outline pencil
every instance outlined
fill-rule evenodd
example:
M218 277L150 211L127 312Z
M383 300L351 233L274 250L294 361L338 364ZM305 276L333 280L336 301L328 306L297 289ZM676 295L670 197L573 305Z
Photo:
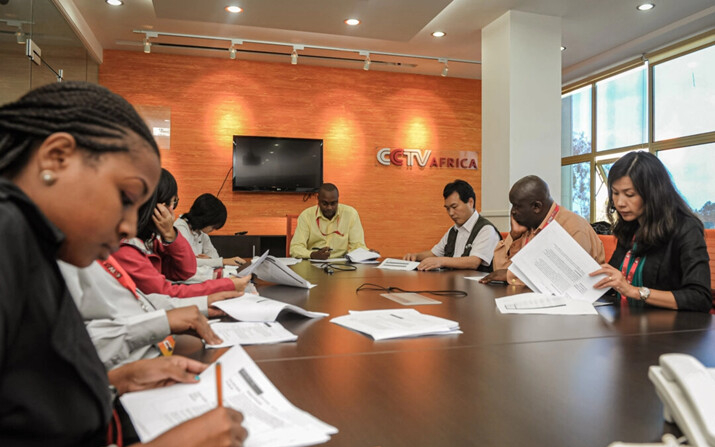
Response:
M217 399L218 403L217 405L218 407L222 407L222 376L221 363L217 361L216 366L216 385Z

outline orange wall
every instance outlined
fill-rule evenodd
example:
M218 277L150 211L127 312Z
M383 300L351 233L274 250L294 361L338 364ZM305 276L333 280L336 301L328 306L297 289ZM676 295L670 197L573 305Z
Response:
M443 208L442 187L458 177L469 181L476 190L478 210L481 202L481 81L415 75L223 59L106 50L100 70L100 83L125 97L134 105L170 107L171 113L171 149L162 151L162 164L174 174L179 184L179 213L187 211L194 198L204 192L217 193L232 163L232 138L234 134L324 139L324 180L339 186L341 202L355 206L361 215L368 246L389 257L432 248L452 223ZM285 214L297 214L316 200L312 197L306 204L300 194L256 194L231 192L230 177L219 197L228 207L229 219L220 235L245 230L252 234L284 234ZM381 147L431 149L434 155L450 156L461 150L479 151L480 170L412 168L380 165L376 160L376 151Z

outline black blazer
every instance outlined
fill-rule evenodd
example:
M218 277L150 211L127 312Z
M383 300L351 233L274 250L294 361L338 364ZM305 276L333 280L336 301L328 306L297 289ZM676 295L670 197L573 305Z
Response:
M709 312L713 306L711 292L711 274L709 264L709 257L702 227L694 217L685 216L676 231L667 244L650 250L645 254L646 258L642 273L644 286L655 290L671 291L674 295L679 310L687 310ZM618 269L621 265L629 247L624 246L619 242L608 264Z

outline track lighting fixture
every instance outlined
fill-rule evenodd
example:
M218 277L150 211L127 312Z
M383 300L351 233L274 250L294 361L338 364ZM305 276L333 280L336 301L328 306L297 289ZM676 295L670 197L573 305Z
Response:
M27 40L27 36L21 26L18 26L18 30L15 32L16 40L18 44L25 44Z
M448 60L446 59L438 59L438 61L443 63L444 65L441 74L442 77L446 77L448 73L449 70L448 65Z
M298 56L296 48L294 47L292 52L291 55L291 63L292 65L296 65L298 61Z
M187 39L197 39L230 42L228 49L230 58L235 60L237 53L236 46L246 43L251 44L278 46L292 48L290 55L290 62L293 66L298 64L298 52L307 48L320 51L322 50L352 53L352 57L339 59L354 61L363 61L363 70L368 71L373 63L371 56L376 54L384 56L430 60L443 64L441 75L446 77L449 70L447 58L432 56L361 50L356 49L313 45L297 44L284 42L238 39L206 35L199 35L141 30L135 30L132 32L145 35L143 43L145 53L150 53L152 44L149 39L163 36ZM478 60L452 59L450 61L461 64L482 64ZM374 62L378 64L395 65L403 65L400 63L396 63L379 60ZM306 54L307 58L330 58L319 54ZM190 44L177 45L173 44L171 46L176 47L197 48ZM220 47L201 47L226 51L226 46ZM271 53L273 54L286 54L284 50ZM9 24L17 26L17 22L4 21ZM353 57L357 53L364 59ZM241 50L251 52L251 49Z

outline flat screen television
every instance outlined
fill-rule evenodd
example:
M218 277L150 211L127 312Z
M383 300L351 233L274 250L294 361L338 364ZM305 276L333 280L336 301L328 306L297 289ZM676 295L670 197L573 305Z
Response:
M323 139L286 138L270 137L244 136L235 135L233 139L233 190L248 192L287 192L306 193L317 192L323 181Z

